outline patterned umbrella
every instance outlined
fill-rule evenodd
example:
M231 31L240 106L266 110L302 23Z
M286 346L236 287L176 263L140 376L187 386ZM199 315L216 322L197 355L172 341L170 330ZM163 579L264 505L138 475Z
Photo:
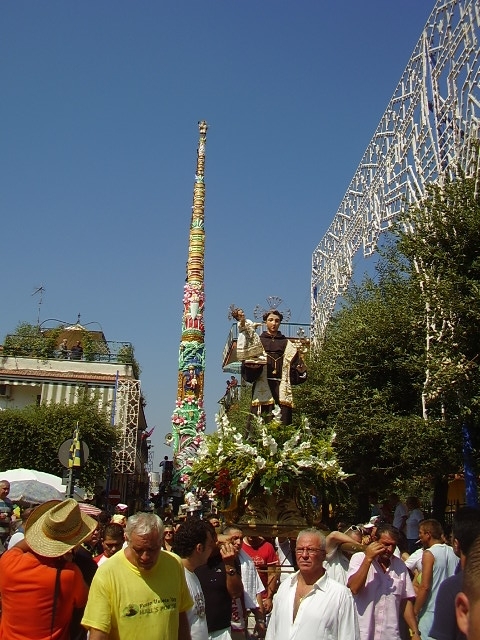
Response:
M97 516L101 513L101 509L93 505L86 503L79 502L79 506L80 510L84 513L93 517Z
M40 504L50 500L61 500L66 499L64 495L54 487L38 480L18 480L10 482L10 489L9 498L14 502L21 502L33 504Z

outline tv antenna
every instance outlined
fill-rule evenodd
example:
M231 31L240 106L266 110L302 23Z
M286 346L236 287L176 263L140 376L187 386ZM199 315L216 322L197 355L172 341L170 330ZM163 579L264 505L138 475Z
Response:
M37 321L37 327L41 326L40 325L40 317L41 305L43 301L43 294L46 290L44 286L40 285L31 295L34 296L38 294L39 294L38 312Z

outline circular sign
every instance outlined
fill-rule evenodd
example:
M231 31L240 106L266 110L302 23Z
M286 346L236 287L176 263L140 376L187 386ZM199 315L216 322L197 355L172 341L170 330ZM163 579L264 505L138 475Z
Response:
M69 462L71 454L70 452L73 441L73 439L71 438L64 441L60 446L58 452L58 458L60 462L65 468L69 468ZM87 444L83 441L80 442L81 450L81 457L82 465L88 460L89 454L89 449Z

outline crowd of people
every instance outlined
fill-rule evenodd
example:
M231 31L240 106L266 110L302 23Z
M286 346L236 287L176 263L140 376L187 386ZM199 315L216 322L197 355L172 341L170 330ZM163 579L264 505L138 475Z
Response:
M134 640L248 640L252 638L271 640L399 640L432 638L438 640L480 640L480 509L468 506L457 511L449 541L437 519L421 518L413 550L402 530L416 503L409 506L393 495L391 517L399 527L375 512L366 524L339 523L339 530L329 531L309 527L289 538L266 538L236 525L224 525L217 514L194 514L179 522L164 523L157 514L138 512L128 517L127 505L120 504L112 517L102 512L94 519L73 499L46 502L23 514L20 536L2 539L6 549L0 559L0 640ZM7 515L2 524L5 531L8 517L8 483L0 481L0 512Z

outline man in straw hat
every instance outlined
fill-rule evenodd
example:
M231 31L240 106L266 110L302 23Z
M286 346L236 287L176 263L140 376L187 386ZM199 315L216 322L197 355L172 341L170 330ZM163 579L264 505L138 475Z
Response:
M127 546L98 568L92 583L82 624L90 630L90 640L191 640L188 619L186 613L193 605L180 559L162 549L164 526L162 520L154 513L137 513L128 519L126 529Z
M11 640L68 640L70 636L70 624L76 611L85 607L88 591L80 570L71 560L70 552L92 533L97 525L96 521L80 511L78 504L73 498L62 501L50 501L36 508L25 523L25 538L3 555L0 561L0 591L2 599L2 613L0 625L0 638Z

